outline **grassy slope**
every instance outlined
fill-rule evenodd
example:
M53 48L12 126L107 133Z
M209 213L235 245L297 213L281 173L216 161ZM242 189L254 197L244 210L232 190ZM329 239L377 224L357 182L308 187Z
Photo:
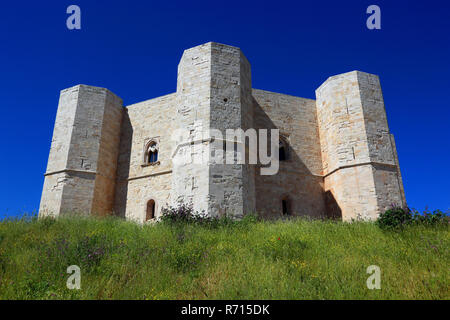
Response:
M448 227L433 228L411 227L401 232L383 232L372 223L356 223L352 224L302 220L271 222L256 222L246 221L213 229L189 225L173 227L162 224L142 227L135 224L114 219L101 220L87 219L61 219L56 222L45 220L29 222L20 221L0 222L0 299L418 299L449 299L449 278L448 274L450 241ZM80 291L66 289L67 267L74 264L80 265L82 274L82 287ZM368 290L366 268L370 265L378 265L381 269L381 290Z

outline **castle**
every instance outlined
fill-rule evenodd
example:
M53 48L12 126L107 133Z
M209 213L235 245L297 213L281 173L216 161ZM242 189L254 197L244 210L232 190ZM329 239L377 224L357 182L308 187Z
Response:
M193 203L195 209L213 216L230 215L238 218L253 211L266 219L286 215L318 217L337 217L347 221L354 219L374 219L392 204L405 205L406 203L394 139L389 130L379 79L376 75L355 71L330 77L316 91L316 101L252 88L250 64L239 48L211 42L184 51L178 67L177 92L124 107L121 99L107 89L80 85L61 91L39 212L40 216L52 215L56 216L71 212L104 215L113 214L142 223L160 216L162 207L180 202ZM272 175L260 175L261 164L180 163L172 160L178 154L192 153L194 143L205 152L212 152L212 139L195 140L194 133L198 126L224 131L231 128L279 129L280 145L279 173ZM192 134L178 140L172 138L172 133L181 128Z

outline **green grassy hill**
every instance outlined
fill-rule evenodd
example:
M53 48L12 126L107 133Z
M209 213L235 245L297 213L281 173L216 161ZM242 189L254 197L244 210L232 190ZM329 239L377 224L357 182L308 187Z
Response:
M141 226L116 219L65 218L57 220L7 221L0 222L0 299L449 299L450 240L448 226L431 227L411 226L401 231L382 231L373 223L346 223L300 220L269 222L257 222L250 218L234 223L212 227L184 224L173 225L163 224ZM381 268L381 290L368 290L366 268L374 264ZM78 265L81 269L81 290L70 290L65 287L69 275L66 271L69 265Z

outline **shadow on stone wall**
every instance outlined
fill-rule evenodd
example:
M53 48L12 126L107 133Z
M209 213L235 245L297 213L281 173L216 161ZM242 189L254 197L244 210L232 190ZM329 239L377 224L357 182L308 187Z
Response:
M268 219L274 219L282 217L282 200L288 199L291 212L290 214L294 216L306 216L316 218L322 218L327 216L326 211L323 187L323 177L318 175L314 175L307 167L298 154L291 145L288 145L288 161L280 161L280 166L278 174L271 176L264 176L260 175L260 169L261 165L256 165L255 180L256 208L257 213L263 218ZM254 115L254 124L255 129L279 129L281 134L289 128L278 128L266 112L255 99L253 99Z
M133 130L129 115L126 108L124 108L124 112L122 120L121 134L120 145L120 150L118 162L116 186L115 198L114 213L117 217L125 218L126 209L128 192L128 183L129 173L131 161L131 150L132 144Z
M324 197L326 210L326 217L330 219L338 220L342 220L342 211L333 195L330 190L329 190L324 193Z

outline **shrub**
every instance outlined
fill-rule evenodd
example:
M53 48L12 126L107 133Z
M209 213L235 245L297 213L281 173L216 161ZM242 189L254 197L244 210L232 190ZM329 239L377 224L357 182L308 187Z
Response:
M417 223L428 225L433 225L445 223L448 223L448 218L447 214L438 209L433 211L433 212L428 211L426 208L422 215L418 212L419 211L414 210L414 221Z
M413 216L410 209L406 207L406 208L391 206L393 207L382 213L381 213L377 220L377 224L382 228L386 229L387 228L398 228L411 223L413 220Z
M251 223L252 221L256 221L256 218L252 215L245 216L240 222L232 218L227 216L219 217L212 217L208 215L203 211L199 212L194 210L192 204L187 204L181 203L176 207L167 207L162 209L162 213L161 220L163 222L172 224L176 223L177 224L182 223L197 224L214 228L222 226L230 226L234 225L238 223L245 224Z
M171 207L173 206L163 208L162 211L161 221L165 222L174 223L184 222L186 223L205 222L211 219L203 212L205 211L199 212L194 211L192 204L181 203L176 207Z
M448 224L448 218L446 214L439 210L436 210L431 213L426 209L422 215L417 210L406 207L402 208L403 207L393 206L392 207L380 215L377 220L377 225L384 229L392 229L401 228L404 226L412 224L427 225Z

